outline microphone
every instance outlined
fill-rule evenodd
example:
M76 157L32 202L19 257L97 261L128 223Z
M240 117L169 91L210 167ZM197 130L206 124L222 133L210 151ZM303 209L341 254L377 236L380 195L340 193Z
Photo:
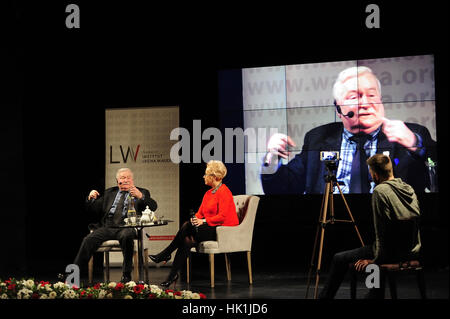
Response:
M351 111L346 114L344 114L342 113L340 105L337 104L335 100L334 103L336 107L337 112L342 115L349 118L351 118L356 114L352 111Z
M272 152L269 152L266 156L264 160L264 166L266 167L270 165L272 160L273 154Z
M190 209L190 218L195 218L195 211L194 213L193 209ZM198 233L198 226L194 226L196 232Z
M348 118L352 118L354 116L354 112L352 111L349 112L345 115L341 113L342 115L348 117Z

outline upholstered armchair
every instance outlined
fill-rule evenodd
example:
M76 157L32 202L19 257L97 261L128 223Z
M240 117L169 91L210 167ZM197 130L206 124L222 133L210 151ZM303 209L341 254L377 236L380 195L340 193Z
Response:
M225 257L227 280L231 281L231 267L228 253L239 252L246 252L248 269L249 284L253 284L251 262L251 251L254 225L257 210L260 198L256 196L248 195L238 195L233 196L239 220L239 225L235 226L218 226L216 229L217 237L217 241L205 241L200 243L197 249L195 247L191 249L191 253L193 252L209 254L211 288L215 286L214 277L214 255L223 253ZM190 283L191 254L187 257L187 282Z

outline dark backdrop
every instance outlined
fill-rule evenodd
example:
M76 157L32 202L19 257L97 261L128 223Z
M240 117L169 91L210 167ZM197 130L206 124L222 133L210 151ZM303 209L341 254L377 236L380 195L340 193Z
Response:
M443 6L381 6L381 30L365 29L365 4L304 6L301 10L273 7L251 11L238 7L194 8L160 8L122 2L79 2L81 10L81 30L65 29L65 1L32 4L20 2L2 3L2 29L7 30L4 45L6 56L1 62L4 87L1 101L3 113L2 156L4 175L2 190L4 205L0 235L0 277L59 273L72 261L87 230L88 217L84 215L84 199L90 190L104 188L105 131L104 108L180 105L181 126L191 130L193 119L201 119L203 128L221 126L218 111L218 70L242 67L345 60L351 58L370 58L426 54L435 54L437 122L439 149L440 194L420 194L425 258L430 267L440 268L448 265L448 212L446 200L448 170L446 156L448 128L448 25ZM262 196L256 221L253 245L254 272L276 269L306 271L309 263L322 196ZM206 189L202 181L205 164L181 164L180 169L180 188L181 220L187 219L188 208L197 208ZM328 231L324 261L325 269L331 253L359 244L354 230L346 226L335 226ZM373 237L368 196L347 195L347 199L365 240L369 243ZM345 215L341 199L335 197L337 214ZM233 267L246 263L237 259ZM290 38L296 39L296 45L290 45Z

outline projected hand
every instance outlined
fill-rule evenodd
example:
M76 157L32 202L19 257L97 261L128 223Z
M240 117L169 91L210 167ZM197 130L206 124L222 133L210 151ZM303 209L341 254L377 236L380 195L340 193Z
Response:
M288 136L284 134L280 133L276 133L270 137L267 147L268 151L274 154L282 157L286 159L288 158L289 152L287 149L289 146L294 147L296 146L293 140Z
M94 199L98 199L96 198L100 195L98 191L94 190L92 190L89 194L88 196L88 200Z
M407 148L412 151L416 151L418 147L414 147L417 143L415 134L400 120L390 120L383 117L383 132L386 136L389 142L397 143Z

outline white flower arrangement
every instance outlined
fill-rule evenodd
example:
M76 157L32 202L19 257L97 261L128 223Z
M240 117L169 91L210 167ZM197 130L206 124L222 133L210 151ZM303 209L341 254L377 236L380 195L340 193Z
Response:
M57 282L53 284L43 281L37 282L32 279L27 279L17 280L12 277L7 280L0 280L0 299L161 299L196 299L207 298L204 294L193 292L188 290L176 291L169 289L164 290L155 285L139 284L133 281L125 283L118 283L114 282L106 283L98 283L91 287L84 288L72 287L62 282Z
M32 294L33 294L33 291L25 287L21 289L20 289L17 294L17 299L30 299Z

